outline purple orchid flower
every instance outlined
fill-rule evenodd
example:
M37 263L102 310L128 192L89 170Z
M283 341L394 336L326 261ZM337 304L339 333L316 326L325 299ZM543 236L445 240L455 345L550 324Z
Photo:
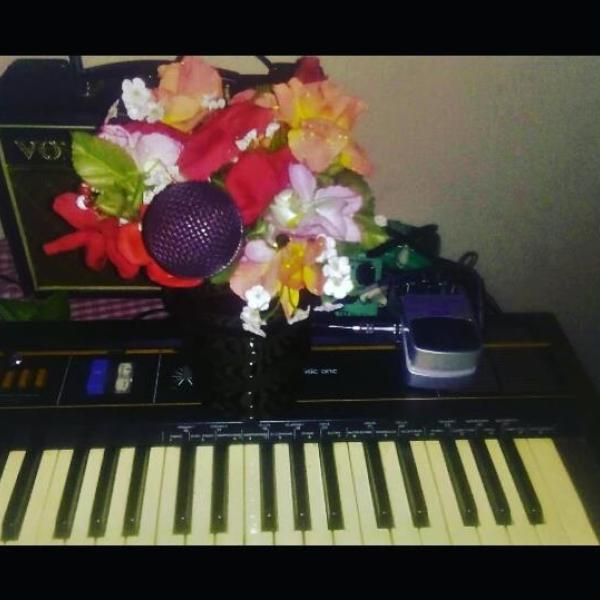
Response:
M317 189L317 180L310 170L302 164L294 164L289 166L289 176L292 187L282 191L275 198L266 218L277 232L290 233L298 237L310 237L322 235L349 242L361 242L361 230L352 218L362 205L362 196L355 191L347 187L336 185Z

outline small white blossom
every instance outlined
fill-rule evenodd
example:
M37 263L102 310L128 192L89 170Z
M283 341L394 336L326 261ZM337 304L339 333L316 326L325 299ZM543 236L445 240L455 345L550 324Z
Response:
M266 127L265 133L265 137L267 138L271 138L280 128L280 123L273 121Z
M155 196L173 182L173 178L168 169L160 160L150 160L145 162L142 168L143 171L146 176L143 183L149 188L145 190L143 196L143 204L149 204Z
M164 113L163 107L155 101L151 91L146 86L145 82L140 78L135 78L132 80L125 79L122 84L122 99L129 117L134 120L147 120L152 123L158 121L163 117Z
M327 262L332 258L337 257L336 240L329 236L324 235L320 235L317 237L325 240L325 247L322 253L315 259L317 263L323 263Z
M324 295L331 296L339 300L345 298L352 290L354 286L351 277L343 277L341 278L330 278L326 280L323 289Z
M384 215L375 215L374 220L375 224L381 227L383 227L387 226L388 220L386 216Z
M235 143L240 151L244 151L250 146L252 142L258 139L258 134L256 129L251 129L245 136L239 140L238 139Z
M157 160L150 160L145 162L142 168L143 171L146 176L144 182L148 186L165 186L172 182L172 178L168 170L162 162Z
M201 104L202 107L210 111L221 109L225 107L225 102L224 98L220 98L215 94L210 95L204 95Z
M81 195L78 195L76 199L76 206L81 210L86 210L88 209L85 196Z
M297 308L293 315L287 319L288 324L293 324L304 320L308 318L310 313L310 306L305 310Z
M330 258L327 263L323 268L323 274L328 278L335 278L340 279L349 276L351 272L351 268L349 258L345 256L340 257L336 256Z
M266 337L266 333L262 330L262 326L266 325L266 322L261 318L260 313L257 309L253 309L248 306L245 306L242 311L240 317L242 321L242 325L243 329L250 332L263 337Z
M271 297L267 290L261 285L256 285L246 291L244 295L246 299L249 308L256 309L260 311L268 308L271 298Z

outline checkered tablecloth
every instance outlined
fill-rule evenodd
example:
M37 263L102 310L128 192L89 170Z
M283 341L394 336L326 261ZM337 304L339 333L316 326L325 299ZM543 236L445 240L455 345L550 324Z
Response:
M164 310L164 305L160 299L116 297L104 297L100 298L86 299L76 298L70 300L71 319L76 320L122 319L134 318L150 311L158 311L148 315L147 318L164 318L168 315ZM18 277L8 243L6 239L0 239L0 274L17 281ZM7 299L15 299L23 297L22 291L19 285L8 282L0 279L0 298Z

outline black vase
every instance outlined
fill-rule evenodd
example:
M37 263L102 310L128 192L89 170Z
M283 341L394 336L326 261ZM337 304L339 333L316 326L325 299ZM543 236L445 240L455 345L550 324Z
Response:
M266 338L243 330L240 316L244 303L228 287L206 284L197 288L185 289L164 288L163 301L171 316L178 321L184 336L184 352L193 371L195 384L202 394L203 402L225 418L239 418L262 419L283 415L294 403L301 388L302 374L310 348L310 333L308 320L289 325L283 316L273 318L265 328Z

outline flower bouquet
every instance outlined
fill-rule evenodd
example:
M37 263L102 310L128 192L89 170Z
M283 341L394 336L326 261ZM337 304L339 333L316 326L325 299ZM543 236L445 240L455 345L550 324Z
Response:
M279 313L291 324L306 318L312 310L333 310L353 290L348 253L377 246L388 237L374 213L373 196L364 178L373 170L364 152L353 140L352 129L366 106L362 101L347 95L325 76L317 58L300 59L295 75L288 82L248 90L226 99L219 72L199 57L188 58L158 67L159 86L150 90L142 79L123 80L121 98L116 101L96 135L75 131L72 136L72 162L82 181L79 190L60 194L52 208L76 230L43 246L48 255L83 247L86 266L99 271L111 262L123 279L135 277L142 268L152 282L167 288L194 288L209 284L228 287L243 303L240 316L243 329L264 336L264 326Z
M199 57L187 57L158 68L158 86L151 90L142 79L123 80L122 91L96 135L80 132L72 133L72 163L82 182L77 191L67 191L54 199L53 210L75 228L73 232L43 245L48 256L82 247L86 266L97 271L111 263L123 279L133 278L143 269L149 279L165 289L188 290L179 294L188 299L201 297L233 306L237 326L257 337L265 337L272 321L290 325L307 319L311 311L337 310L354 289L349 256L386 242L385 219L375 215L373 195L365 179L373 170L365 152L352 138L353 128L366 103L345 93L325 75L317 58L299 59L294 76L286 82L244 90L228 99L218 71Z

